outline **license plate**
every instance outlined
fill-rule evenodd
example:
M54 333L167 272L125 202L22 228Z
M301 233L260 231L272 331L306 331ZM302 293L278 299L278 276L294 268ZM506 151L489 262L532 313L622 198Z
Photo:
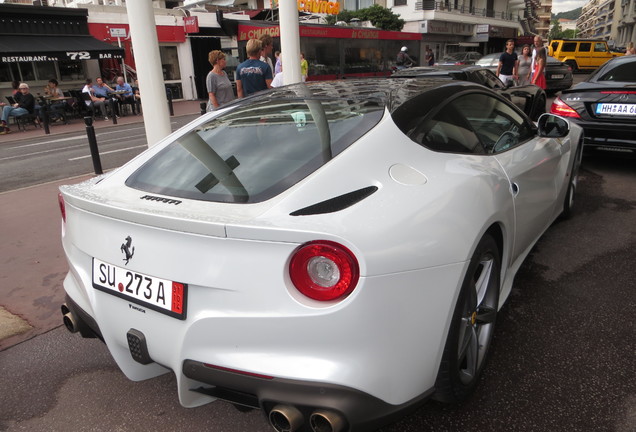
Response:
M555 74L551 75L551 78L554 79L560 79L564 78L564 75L562 74Z
M616 104L602 103L596 105L596 114L607 115L635 116L636 116L636 104Z
M148 308L182 320L186 319L187 291L187 285L180 283L147 275L109 264L93 258L92 273L93 288Z

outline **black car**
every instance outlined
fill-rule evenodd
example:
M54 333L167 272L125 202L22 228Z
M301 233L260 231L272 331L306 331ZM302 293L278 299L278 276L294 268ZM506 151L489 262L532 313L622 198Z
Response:
M482 54L478 52L472 51L461 51L445 55L436 65L466 65L473 64L481 58Z
M535 120L546 111L546 94L541 88L535 85L529 85L513 87L504 85L502 81L489 69L477 66L440 66L430 67L418 67L410 68L398 71L391 76L397 78L432 77L447 77L450 79L474 82L485 86L494 90L511 101L533 120Z
M548 56L545 71L547 89L546 87L546 93L555 93L560 90L566 89L571 87L573 83L573 77L571 67L565 63L561 62L554 57ZM489 69L494 72L496 72L501 52L497 53L489 54L479 59L475 64Z
M551 107L551 112L567 118L583 127L585 135L584 145L589 148L636 153L636 56L621 56L608 61L591 74L586 80L576 85L571 89L563 91L560 96L555 99Z

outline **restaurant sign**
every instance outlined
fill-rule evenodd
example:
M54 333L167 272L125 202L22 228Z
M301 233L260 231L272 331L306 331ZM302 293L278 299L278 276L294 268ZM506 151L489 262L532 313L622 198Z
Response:
M297 0L297 7L300 12L318 13L327 14L338 14L340 11L340 4L335 1L313 0ZM271 0L271 8L276 10L279 6L279 0Z

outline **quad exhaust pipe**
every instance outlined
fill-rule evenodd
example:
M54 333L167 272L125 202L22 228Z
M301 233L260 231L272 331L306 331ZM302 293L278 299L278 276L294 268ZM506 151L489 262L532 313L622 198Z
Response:
M296 407L289 405L277 405L269 412L269 420L272 427L278 432L293 432L299 429L305 421L302 413ZM311 414L309 418L309 424L313 432L343 432L346 428L346 422L343 416L333 411L318 409Z
M339 414L335 412L327 410L317 410L312 413L310 417L310 426L313 432L341 432L345 430L346 423L343 417Z
M61 309L63 317L63 322L65 326L71 333L75 333L79 331L78 320L70 310L66 304L62 304Z
M277 405L269 412L269 420L272 427L278 432L294 432L305 422L302 414L298 409L293 406L287 405Z

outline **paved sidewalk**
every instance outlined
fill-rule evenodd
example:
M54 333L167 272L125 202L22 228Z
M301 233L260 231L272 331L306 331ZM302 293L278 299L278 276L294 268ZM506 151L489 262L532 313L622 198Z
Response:
M28 125L26 131L19 131L16 125L11 125L11 133L4 135L0 135L0 145L6 142L11 142L27 140L38 138L57 136L64 134L86 130L86 126L83 119L73 118L68 125L57 123L50 124L50 135L45 134L44 129L36 127L32 125ZM115 128L122 125L136 123L142 123L144 120L143 115L136 116L132 115L127 115L117 119L118 124L114 125L111 119L107 121L101 120L97 120L93 123L94 129ZM173 102L173 108L175 116L199 114L201 109L199 104L203 101L195 100L193 101L177 101Z
M0 193L0 239L2 246L0 259L0 351L62 325L60 306L64 299L62 283L68 269L60 240L61 218L57 195L59 185L82 182L93 176L89 174L83 176L61 180L16 190ZM48 136L40 129L31 128L25 132L13 132L7 135L0 135L0 145L6 142L25 141ZM174 102L175 116L198 114L200 110L199 101ZM51 126L51 136L86 130L84 122L78 118L68 125ZM143 116L127 116L120 119L117 125L103 121L97 121L95 127L100 129L114 127L124 124L143 122Z

